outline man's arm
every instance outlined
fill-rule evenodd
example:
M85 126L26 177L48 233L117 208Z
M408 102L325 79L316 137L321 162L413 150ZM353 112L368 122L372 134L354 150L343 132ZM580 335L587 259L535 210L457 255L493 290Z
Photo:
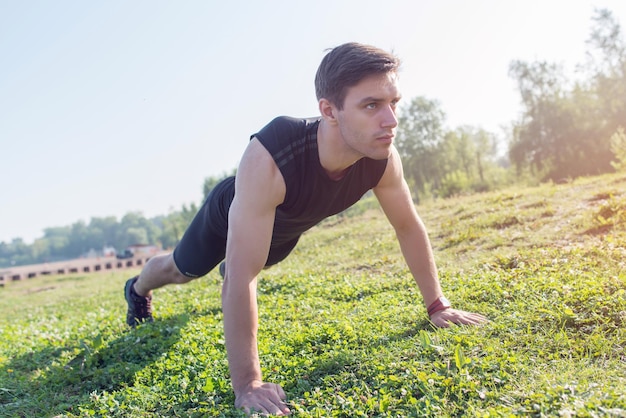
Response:
M243 156L237 172L235 188L236 192L229 213L229 226L227 242L225 279L222 291L222 305L224 317L224 330L232 383L236 398L235 406L242 408L247 412L255 411L277 415L289 414L289 410L283 402L285 395L280 385L262 382L262 378L257 345L258 315L256 295L257 276L264 266L269 252L276 208L284 200L285 186L283 178L269 153L255 138L250 143Z
M396 149L393 148L392 156L389 160L386 170L378 185L374 188L374 192L391 224L394 228L404 257L411 272L423 296L424 302L427 307L443 295L440 285L432 248L425 227L414 206L408 186L404 178L401 161ZM487 321L482 315L449 308L435 313L431 316L431 320L436 326L447 327L450 322L460 324L477 324Z

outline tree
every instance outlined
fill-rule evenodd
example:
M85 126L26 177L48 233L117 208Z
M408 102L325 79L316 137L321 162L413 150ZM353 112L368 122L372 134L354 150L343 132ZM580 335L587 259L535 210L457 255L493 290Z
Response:
M129 227L125 232L125 239L128 244L127 246L138 244L146 244L149 242L148 237L148 233L145 227Z
M517 80L524 110L523 118L515 124L509 154L519 171L528 168L542 178L557 180L561 178L603 173L612 170L611 161L610 138L617 128L626 125L626 47L619 25L607 10L599 10L594 17L595 26L588 42L590 46L588 67L592 74L592 80L584 82L570 83L565 78L559 66L545 62L526 63L519 61L512 61L509 74Z
M198 209L196 204L182 205L181 211L172 211L169 215L146 219L141 213L135 212L128 213L118 222L116 218L112 216L101 218L92 218L88 224L81 220L67 226L45 228L43 237L37 239L30 245L25 244L22 239L15 239L10 243L0 242L0 267L40 263L50 261L57 261L80 257L93 250L100 251L106 246L112 246L119 250L134 244L142 244L161 245L165 248L172 248L177 244L188 225L196 214Z
M460 190L470 189L478 191L483 191L491 188L490 182L496 179L487 179L486 172L496 165L497 147L497 139L493 134L483 129L470 126L461 126L447 133L442 144L444 151L443 153L447 162L445 170L446 174L458 172L462 172L467 184ZM457 174L453 178L460 179L461 177Z
M591 49L587 51L588 61L588 65L596 77L611 78L618 80L622 79L626 72L626 42L621 31L621 26L614 17L611 11L604 9L595 10L595 14L592 19L595 23L590 36L587 42Z
M396 142L405 170L406 175L414 187L417 199L426 194L445 197L467 191L483 191L492 188L493 184L501 182L501 177L486 175L497 171L501 174L502 168L497 170L496 161L497 145L496 136L482 129L469 126L462 126L450 131L444 127L445 115L437 102L421 97L417 97L399 111L399 128Z
M96 247L100 248L106 245L114 246L117 234L117 231L119 224L116 217L112 216L101 218L92 218L89 225L91 231L92 239L92 244Z
M526 167L543 179L558 180L562 178L601 173L610 170L608 147L608 139L603 139L600 130L603 120L594 91L582 83L576 83L573 87L568 89L560 67L542 62L530 64L517 61L511 65L511 74L517 77L521 95L525 109L522 119L515 126L513 142L510 147L510 157L520 171Z
M496 161L498 149L498 141L495 135L483 129L478 129L474 134L472 139L475 145L475 149L476 167L477 167L480 184L487 184L486 171L488 165L497 165Z
M161 234L160 228L148 220L139 212L129 212L122 218L117 232L116 241L118 248L123 248L137 244L152 244L156 243Z
M517 79L518 88L521 96L521 100L525 110L521 120L515 127L515 134L510 149L510 157L520 171L526 166L541 173L546 165L550 166L552 157L556 148L556 139L550 126L545 122L549 120L556 121L552 114L557 107L555 105L561 97L562 75L561 70L558 66L544 62L538 62L531 64L520 61L512 61L509 70L509 74Z
M619 127L617 131L611 136L610 140L611 150L615 156L617 161L612 161L611 164L616 170L621 171L626 171L626 134L623 128Z
M20 238L15 238L9 243L0 242L0 260L5 267L22 265L32 263L32 253L30 247Z
M396 141L397 147L405 168L405 173L415 188L415 197L419 202L420 194L426 194L429 188L437 188L442 180L440 146L445 134L444 129L445 115L438 102L422 97L416 97L406 106L400 109L399 116L399 127Z
M162 230L160 238L161 243L164 248L171 248L178 244L184 232L191 222L198 211L197 204L192 203L188 206L183 204L180 211L175 211L171 210L167 216L161 218Z
M50 255L51 260L58 260L67 258L67 253L70 242L71 229L68 225L64 227L52 227L44 229L44 238L49 243Z
M80 220L71 225L70 240L70 244L68 248L68 255L71 257L78 257L86 253L90 248L88 241L88 234L89 234L87 226L84 221Z
M590 47L587 53L588 57L588 67L592 74L592 85L598 98L602 116L601 120L604 125L601 130L600 135L604 138L610 138L620 127L626 126L626 41L619 24L610 11L602 9L596 11L593 20L595 24L587 43Z
M223 180L228 177L235 176L237 171L236 168L229 172L225 172L218 176L212 176L205 178L203 185L203 202L207 198L209 194L217 184Z

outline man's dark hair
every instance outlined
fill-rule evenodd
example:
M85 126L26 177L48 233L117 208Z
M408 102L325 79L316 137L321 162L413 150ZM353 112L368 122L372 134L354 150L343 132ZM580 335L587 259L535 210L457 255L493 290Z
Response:
M323 59L317 71L315 79L315 84L317 99L325 98L342 110L348 89L352 87L368 76L397 72L401 62L396 56L381 49L368 45L350 42L331 49Z

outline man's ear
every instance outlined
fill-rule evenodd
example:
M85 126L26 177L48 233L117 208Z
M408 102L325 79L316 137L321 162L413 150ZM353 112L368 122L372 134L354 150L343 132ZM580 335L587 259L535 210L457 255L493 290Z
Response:
M319 106L319 110L321 115L324 119L329 125L337 125L337 114L338 110L328 99L323 98L320 99L318 104Z

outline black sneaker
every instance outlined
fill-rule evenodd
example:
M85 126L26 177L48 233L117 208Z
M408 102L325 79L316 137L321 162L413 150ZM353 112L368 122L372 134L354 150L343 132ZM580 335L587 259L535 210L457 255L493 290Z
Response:
M139 276L135 277L130 279L126 282L125 289L125 296L128 306L126 322L129 326L134 327L140 323L145 322L153 322L151 303L151 297L143 297L137 294L133 287Z

